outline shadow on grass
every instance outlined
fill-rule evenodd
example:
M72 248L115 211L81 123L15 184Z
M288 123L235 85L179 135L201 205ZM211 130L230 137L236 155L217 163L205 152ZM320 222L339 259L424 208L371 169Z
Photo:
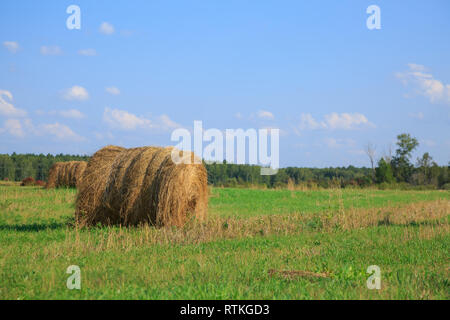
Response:
M418 222L417 221L413 221L406 223L394 223L390 221L385 219L378 222L378 226L391 226L406 227L410 227L429 226L435 226L441 224L443 221L443 219L430 220L426 220Z
M59 223L54 222L52 223L47 223L39 224L41 223L25 224L1 225L0 226L0 231L9 231L30 232L36 232L48 230L64 229L67 227L71 227L72 223L71 222Z

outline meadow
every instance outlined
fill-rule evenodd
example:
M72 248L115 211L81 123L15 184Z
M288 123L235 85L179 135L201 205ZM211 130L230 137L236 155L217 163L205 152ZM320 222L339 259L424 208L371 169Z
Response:
M74 225L74 214L75 189L45 189L38 187L21 187L11 183L0 185L0 299L449 299L450 191L408 191L361 189L338 189L306 191L210 188L209 217L203 222L191 221L183 228L157 228L146 226L125 228L99 226L81 229ZM81 290L68 290L66 268L71 265L78 265L81 270ZM381 271L381 290L368 290L366 283L369 275L366 271L369 265L378 265Z

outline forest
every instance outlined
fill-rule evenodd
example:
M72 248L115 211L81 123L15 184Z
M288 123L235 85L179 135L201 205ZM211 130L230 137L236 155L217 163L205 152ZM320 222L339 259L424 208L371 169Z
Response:
M306 188L365 187L376 186L380 188L421 189L450 189L450 165L440 167L427 152L420 157L413 163L411 153L418 147L419 142L408 134L399 134L397 138L397 149L394 155L381 157L376 163L370 158L374 164L372 168L363 167L359 168L354 166L329 168L305 168L293 167L281 168L276 175L266 176L260 174L261 167L256 165L243 165L224 163L205 163L208 174L208 183L213 186L234 187L248 187L255 186L271 188ZM0 180L21 181L26 178L31 177L36 180L46 181L50 167L56 162L77 160L82 161L88 161L90 156L86 155L17 154L0 154Z

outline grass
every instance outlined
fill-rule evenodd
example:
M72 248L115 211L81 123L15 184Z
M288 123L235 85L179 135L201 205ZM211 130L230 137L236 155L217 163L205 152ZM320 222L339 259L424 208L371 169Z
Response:
M73 226L74 201L76 193L74 189L47 190L35 187L0 186L0 299L321 299L449 299L449 233L450 191L398 191L356 190L294 191L283 190L211 189L209 219L203 223L193 222L183 228L167 228L157 229L146 226L134 228L100 227L79 230ZM366 270L369 265L377 265L381 268L382 290L368 290L366 284L368 276ZM78 265L81 269L81 290L67 290L66 285L68 265Z
M214 188L211 193L211 214L222 216L244 217L264 215L302 213L313 213L322 212L325 210L338 211L342 209L355 208L383 207L398 204L404 204L412 202L434 200L445 197L449 197L449 191L413 191L362 189L332 189L316 191L302 191L242 189Z

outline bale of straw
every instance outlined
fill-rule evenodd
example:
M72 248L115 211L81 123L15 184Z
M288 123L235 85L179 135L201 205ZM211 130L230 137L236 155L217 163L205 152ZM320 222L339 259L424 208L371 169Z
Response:
M76 220L82 226L94 225L98 223L109 225L130 225L149 224L157 226L182 226L191 218L203 219L206 213L208 199L207 178L206 168L201 164L174 164L171 155L173 148L149 147L144 147L128 149L112 146L108 146L95 153L89 162L85 171L80 185L76 203ZM194 154L185 152L180 156L194 158Z
M83 174L87 166L87 162L85 161L74 161L74 162L71 168L71 173L69 176L69 183L70 185L74 185L77 187L81 182Z
M61 166L64 163L62 162L57 162L53 164L49 171L48 178L46 186L46 188L56 188L59 178L59 173Z
M84 171L87 166L87 162L83 161L69 161L67 162L58 162L54 163L50 169L49 174L48 181L45 188L71 187L76 187L81 180Z

